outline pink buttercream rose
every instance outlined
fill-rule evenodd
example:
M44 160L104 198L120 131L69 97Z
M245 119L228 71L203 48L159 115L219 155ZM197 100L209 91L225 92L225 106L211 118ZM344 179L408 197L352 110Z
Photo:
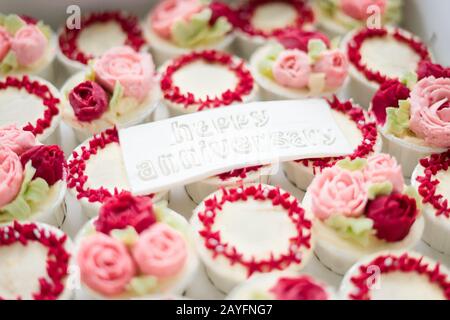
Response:
M411 116L409 125L411 130L419 137L424 139L426 143L432 146L444 148L450 147L450 78L436 78L432 76L420 80L414 87L410 94Z
M150 16L150 23L152 28L156 33L162 37L167 39L171 38L171 31L172 27L177 21L189 19L193 14L197 13L202 10L204 6L202 4L200 0L166 0L159 3L152 12Z
M308 84L311 71L310 61L308 55L304 52L297 49L290 49L284 51L279 54L273 65L272 69L272 73L276 82L284 86L299 89L304 87Z
M367 18L369 14L368 8L373 5L378 6L382 15L385 11L387 5L386 0L341 0L341 7L345 14L355 19L359 20L363 20Z
M361 215L368 200L365 179L362 171L353 171L345 170L337 166L326 168L319 174L315 177L308 190L311 195L313 213L320 219L324 220L335 214L342 214L349 217L357 217Z
M0 145L0 208L4 206L13 201L19 192L23 178L23 169L18 155L8 148L4 146Z
M159 277L165 277L174 275L181 270L187 258L187 248L183 237L176 231L172 229L165 224L161 223L156 223L148 229L141 233L139 239L132 249L133 256L142 273Z
M127 250L126 246L118 240L100 233L97 233L82 240L77 256L77 262L80 269L81 280L90 288L100 293L107 295L114 295L122 293L136 272L136 269L132 259Z
M32 147L36 144L36 139L34 135L29 131L25 131L15 125L11 125L0 128L0 145L6 147L7 147L20 156L23 153Z
M375 154L367 159L367 164L364 169L363 172L367 182L370 183L382 183L388 181L392 183L394 191L402 192L404 186L404 182L403 175L401 167L397 162L395 158L387 154Z
M141 53L134 51L131 47L125 46L112 48L105 53L95 62L94 67L96 78L100 84L111 92L113 92L117 80L124 89L124 96L133 97L140 101L144 100L148 94L154 83L154 72L155 68L151 56L147 53Z
M44 56L48 41L44 34L39 30L39 28L33 25L26 25L17 31L12 40L11 47L17 58L18 63L23 66L27 66L31 65L36 62Z
M348 73L348 69L349 65L348 60L344 53L338 50L329 50L331 51L326 51L321 54L316 62L313 67L313 72L317 73L321 73L325 74L325 83L326 87L331 88L338 88L343 85Z
M0 61L2 61L9 51L11 47L11 37L9 33L7 32L5 28L0 26Z

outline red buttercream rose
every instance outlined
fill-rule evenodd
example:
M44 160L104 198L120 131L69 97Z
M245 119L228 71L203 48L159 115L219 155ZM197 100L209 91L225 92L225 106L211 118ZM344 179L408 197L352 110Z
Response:
M25 167L26 163L30 161L32 165L36 170L35 174L33 178L42 178L51 186L63 178L64 167L65 161L64 154L60 147L56 145L39 145L31 148L22 154L20 158L23 167Z
M276 37L279 42L287 49L298 49L307 52L308 50L308 44L310 40L316 39L321 40L330 48L330 42L327 36L319 32L307 31L303 31L296 28L286 28L282 29L276 33Z
M214 25L217 20L221 17L225 17L229 22L230 24L234 25L234 26L238 24L237 19L236 13L231 7L224 3L213 1L209 6L210 10L211 8L212 14L209 23L211 24L209 25Z
M92 81L85 81L76 86L69 94L69 101L78 120L90 122L101 117L102 114L107 110L108 106L108 98L107 94L103 88L98 84Z
M446 68L438 64L435 64L430 61L426 61L424 60L419 63L417 70L418 79L420 80L427 77L433 76L436 78L449 78L450 76L450 68Z
M381 196L369 202L366 211L366 216L374 221L374 228L376 231L376 236L379 238L389 242L394 242L403 240L407 235L417 216L418 212L416 204L416 200L406 195L398 193L394 193L386 196Z
M399 107L398 100L405 100L410 96L410 91L407 87L397 80L388 80L382 84L374 96L372 100L372 112L376 119L377 123L383 125L386 120L386 108L391 107Z
M279 279L275 286L270 289L270 292L274 294L277 300L328 300L328 294L321 285L317 284L314 280L307 276L299 276L294 278L290 278L284 277Z
M156 222L156 218L153 209L151 198L147 197L134 197L128 192L121 192L121 193L107 200L101 207L98 218L95 223L96 230L103 233L108 234L114 229L124 229L129 226L134 227L137 232L140 233Z

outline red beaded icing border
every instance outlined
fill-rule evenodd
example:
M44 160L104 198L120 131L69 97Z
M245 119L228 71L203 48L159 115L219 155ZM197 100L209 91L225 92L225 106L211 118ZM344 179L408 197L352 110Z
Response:
M41 84L36 80L32 80L26 75L21 78L9 76L3 81L0 81L0 90L4 90L10 87L21 89L25 89L28 93L41 99L43 105L47 108L44 112L43 118L41 118L36 121L36 126L29 123L23 127L23 130L32 132L36 136L43 133L45 129L50 128L53 117L60 113L57 104L61 103L59 99L54 97L47 85Z
M301 263L302 259L302 253L298 250L302 247L311 248L311 229L312 225L311 221L305 218L305 212L300 206L297 199L292 199L290 194L286 192L284 193L278 188L272 187L272 188L250 185L252 186L242 186L238 188L221 189L220 199L215 196L204 201L205 208L204 211L198 213L199 221L203 224L199 234L204 240L204 244L207 249L213 252L213 258L221 256L227 259L232 265L238 264L246 268L249 276L255 272L269 272L276 269L283 270L293 263ZM246 258L233 246L221 240L220 231L214 231L213 227L217 214L222 208L223 204L227 202L245 201L250 197L256 200L271 200L274 206L282 206L286 211L297 230L297 236L290 239L291 245L287 253L282 254L278 257L274 257L272 253L270 258L258 260L254 258Z
M67 234L59 237L54 234L49 230L41 228L34 223L21 224L15 220L12 225L0 227L0 246L7 246L19 242L25 247L29 241L36 241L48 248L46 266L47 276L39 279L39 292L31 294L35 300L52 300L57 299L64 290L64 279L68 274L68 270L70 255L64 247L67 238ZM20 295L17 299L21 299Z
M446 218L450 218L450 209L448 199L444 199L443 195L437 193L437 185L441 182L437 179L433 179L433 176L437 174L438 171L448 171L450 164L450 150L441 154L434 154L429 157L421 159L419 162L424 169L424 175L416 177L416 181L419 182L418 192L422 197L423 203L431 204L436 210L436 216L445 216Z
M251 23L251 19L254 13L259 6L273 2L272 0L249 0L236 10L236 18L235 27L248 34L252 36L261 36L265 38L275 36L285 28L274 29L270 32L266 32L262 30L255 29ZM309 6L304 0L277 0L276 2L280 2L287 3L293 6L297 13L297 18L295 23L295 27L302 28L306 24L310 23L310 24L314 23L315 19L313 11Z
M146 42L143 36L141 28L139 23L139 19L135 16L121 11L107 11L109 12L92 13L82 18L81 24L81 28L70 29L66 26L59 36L59 45L62 53L68 58L79 62L86 65L90 59L95 58L82 52L78 47L77 40L81 32L84 28L96 23L100 23L114 21L118 23L123 31L128 36L125 45L130 46L138 52Z
M250 72L246 69L244 61L237 62L231 55L213 50L206 50L204 51L194 52L183 55L175 59L172 64L168 66L162 76L160 85L163 92L164 98L174 103L183 104L185 108L191 105L199 105L198 111L208 108L215 108L225 105L229 105L235 102L243 102L243 96L250 94L254 86L254 81ZM214 63L226 65L231 72L233 72L238 79L238 83L233 91L229 90L225 91L220 97L208 97L205 99L196 99L192 93L183 94L178 86L173 85L172 77L179 69L197 60L203 60L209 63Z
M368 121L365 116L363 109L358 106L354 106L351 101L341 102L335 95L332 100L328 100L328 103L333 110L343 113L348 116L351 120L355 122L363 137L362 143L355 149L354 153L348 156L333 157L329 157L314 159L306 159L296 160L296 162L301 163L306 166L313 165L314 173L316 173L316 168L323 170L324 168L333 166L338 161L347 158L353 159L362 157L363 158L368 156L374 152L374 148L378 138L378 134L375 122Z
M244 179L247 177L247 173L255 171L257 171L264 166L261 165L256 165L258 166L253 166L237 169L227 172L217 175L220 179L224 181L233 178L238 178Z
M364 42L369 39L377 37L383 37L389 34L393 36L397 40L407 45L412 49L420 56L421 60L430 60L430 54L426 46L421 42L415 39L411 36L404 35L399 29L395 29L392 33L385 29L367 29L367 28L360 31L352 37L347 46L347 52L349 60L358 71L364 74L367 80L381 84L390 79L383 75L378 71L371 71L362 61L360 50Z
M396 256L391 254L381 255L370 262L359 267L359 274L353 276L350 280L357 289L357 292L349 294L349 299L360 300L371 300L369 284L372 283L371 279L374 275L373 270L371 273L369 269L374 267L372 266L378 266L381 273L386 273L398 271L403 272L415 272L421 275L426 275L431 283L435 283L441 287L447 299L450 299L450 279L447 279L447 275L440 272L440 266L438 262L433 268L427 263L422 261L424 257L416 258L405 253L400 256Z

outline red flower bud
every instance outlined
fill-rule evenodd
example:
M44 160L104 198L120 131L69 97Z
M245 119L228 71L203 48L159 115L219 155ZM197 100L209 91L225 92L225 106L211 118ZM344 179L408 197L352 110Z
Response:
M46 146L48 145L39 145L31 148L22 154L20 158L23 167L25 167L26 163L30 161L32 165L36 170L35 174L33 178L42 178L51 186L63 178L64 166L65 161L64 154L60 147L56 145Z
M277 300L328 300L328 295L322 286L318 284L309 277L307 276L297 276L299 277L288 278L286 277L280 278L274 287L269 290L275 295Z
M407 87L397 80L388 80L382 84L374 96L372 100L372 112L374 115L378 124L383 125L386 120L386 108L391 107L399 108L399 100L404 100L410 97L410 91Z
M298 49L307 52L308 50L308 44L310 40L316 39L321 40L325 43L327 47L330 47L330 42L327 36L319 32L307 31L303 31L297 28L285 28L277 32L275 36L280 43L287 49Z
M92 81L85 81L73 88L69 95L69 101L74 111L76 118L81 121L85 121L89 122L96 119L100 118L103 113L107 110L108 106L108 98L107 94L103 88L98 84Z

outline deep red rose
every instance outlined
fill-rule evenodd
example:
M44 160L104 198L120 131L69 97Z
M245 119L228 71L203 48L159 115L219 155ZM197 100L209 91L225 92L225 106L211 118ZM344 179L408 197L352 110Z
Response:
M274 294L277 300L328 300L328 295L324 288L308 276L299 276L294 278L290 278L284 277L279 279L275 286L270 289L270 292Z
M298 49L307 52L308 50L308 44L310 40L315 39L321 40L330 48L330 42L327 36L319 32L307 31L303 31L297 28L286 28L278 30L275 35L277 40L287 49Z
M139 233L147 229L148 227L156 222L156 217L154 213L152 201L150 197L136 197L127 192L121 192L121 193L110 198L103 204L100 210L98 218L95 222L95 226L97 231L107 234L114 229L124 229L129 226L132 226Z
M450 68L446 68L441 65L437 64L434 64L430 61L425 61L425 60L420 62L418 66L417 71L418 78L419 80L430 76L434 76L436 78L449 78L450 76Z
M381 196L369 202L366 211L366 216L374 221L374 228L376 231L376 236L381 239L391 242L401 241L406 237L417 216L418 212L415 199L409 197L409 196L398 193L394 193L386 196Z
M89 122L96 119L100 118L103 113L107 110L108 106L108 98L107 94L103 88L98 84L92 81L85 81L76 86L69 94L69 101L74 111L75 115L78 120L83 121Z
M56 145L39 145L33 147L29 149L21 155L20 159L23 167L25 167L26 163L30 160L32 165L36 170L35 174L33 178L42 178L51 186L62 179L64 170L65 161L64 154L60 147Z
M237 17L236 13L231 7L224 3L213 1L209 6L212 12L212 15L210 21L209 21L211 25L215 25L213 24L221 17L225 17L229 22L231 25L236 26L238 22L237 21Z
M384 125L386 118L386 108L391 107L399 108L399 100L404 100L408 98L410 94L410 90L403 84L397 80L388 80L382 84L378 90L375 94L372 100L372 112L374 115L378 124Z

